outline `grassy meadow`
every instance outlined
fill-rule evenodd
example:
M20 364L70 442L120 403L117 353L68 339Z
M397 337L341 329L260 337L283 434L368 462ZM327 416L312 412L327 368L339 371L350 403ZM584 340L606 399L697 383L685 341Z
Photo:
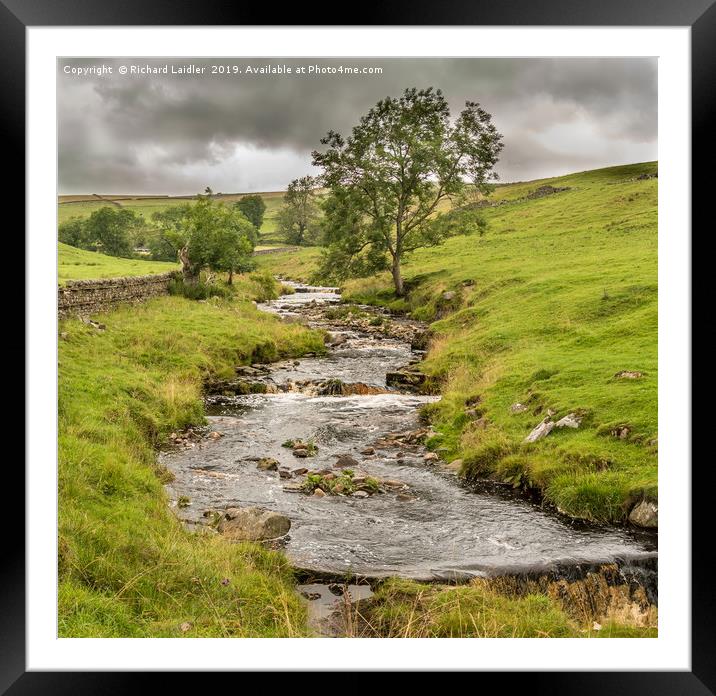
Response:
M344 300L381 305L429 322L432 338L429 352L421 367L444 398L425 410L440 434L429 443L468 478L490 478L511 486L539 489L546 500L571 516L600 521L622 522L636 501L657 498L657 178L637 178L657 172L656 162L589 171L550 179L498 186L491 199L509 203L483 209L489 226L484 236L456 236L440 246L414 252L403 266L409 297L395 298L388 273L344 283ZM279 275L315 282L320 249L308 248L294 254L272 254L258 259L261 267ZM551 411L556 419L574 411L582 417L581 428L556 430L539 442L527 445L523 439ZM528 193L545 184L570 189L536 199L525 199ZM620 379L615 376L625 370L642 372L640 379ZM528 410L514 415L509 407L519 402Z
M128 259L110 256L96 252L79 249L60 242L58 246L58 283L63 284L69 280L79 280L121 277L156 274L179 269L179 263L152 261L141 259Z

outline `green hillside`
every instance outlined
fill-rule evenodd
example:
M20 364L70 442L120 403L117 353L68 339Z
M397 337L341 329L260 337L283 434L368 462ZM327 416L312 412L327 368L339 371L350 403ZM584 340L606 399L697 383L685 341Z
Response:
M415 252L404 266L409 298L395 299L388 274L345 283L344 300L385 305L430 322L433 338L422 368L444 397L427 411L441 434L430 443L447 461L462 460L461 472L470 478L489 477L510 485L540 489L547 500L573 516L621 522L639 499L657 499L657 193L656 162L596 170L556 178L499 186L491 198L495 205L483 208L489 227L484 236L454 237L442 246ZM289 277L310 278L315 272L320 250L308 249L295 254L268 255L260 260L261 266ZM579 429L555 429L541 441L527 445L523 439L552 411L554 420L574 412L583 418ZM527 197L544 185L569 189L538 197ZM635 379L615 377L624 370L642 373ZM525 412L511 413L512 404L526 404Z
M178 269L178 264L167 262L160 262L137 259L128 259L109 256L96 252L79 249L63 243L58 243L58 280L61 285L68 280L75 280L145 275L165 272Z

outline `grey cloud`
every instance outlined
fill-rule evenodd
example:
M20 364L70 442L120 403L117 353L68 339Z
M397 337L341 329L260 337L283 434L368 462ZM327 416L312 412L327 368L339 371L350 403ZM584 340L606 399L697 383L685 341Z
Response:
M311 170L310 152L329 128L346 134L364 112L383 96L400 94L405 87L432 85L443 90L455 114L468 99L478 101L491 113L507 144L498 169L504 181L563 173L572 170L656 157L656 58L449 59L442 58L240 59L59 59L58 65L59 192L192 193L209 184L216 190L239 191L239 180L265 188L280 189L294 176ZM382 75L177 75L117 75L119 65L179 65L191 62L196 65L264 65L381 66ZM570 133L576 125L589 129L589 153L581 152L578 141L568 153L549 144L547 135L562 127ZM100 64L113 66L114 75L80 77L64 74L64 66L87 67Z

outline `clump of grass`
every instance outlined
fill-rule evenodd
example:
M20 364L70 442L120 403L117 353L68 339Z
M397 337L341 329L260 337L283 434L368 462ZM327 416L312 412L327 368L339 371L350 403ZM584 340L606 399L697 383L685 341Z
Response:
M379 481L372 477L365 477L365 479L358 482L354 481L355 472L349 469L343 469L339 475L328 476L324 474L313 473L309 473L302 485L302 489L307 493L312 493L317 489L321 489L322 491L331 495L349 495L359 490L372 494L378 491L380 487Z
M231 287L226 285L215 283L209 283L201 281L194 284L187 284L180 278L174 278L169 283L168 290L170 295L177 295L194 300L205 300L211 297L220 297L225 298L231 296Z
M102 333L73 318L59 322L66 339L59 342L58 456L59 534L59 635L103 637L291 636L306 635L305 611L295 593L290 568L282 555L251 544L232 544L217 536L186 532L168 506L161 469L156 466L155 446L172 432L203 421L201 390L205 377L232 378L236 365L253 362L257 353L288 357L322 350L322 335L295 324L285 324L240 299L249 293L254 281L239 277L234 298L200 303L176 296L156 298L134 307L120 308L100 318L107 328Z

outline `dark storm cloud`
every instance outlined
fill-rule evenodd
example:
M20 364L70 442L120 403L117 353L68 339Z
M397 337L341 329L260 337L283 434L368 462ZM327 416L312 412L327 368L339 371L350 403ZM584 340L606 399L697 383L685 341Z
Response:
M330 128L347 134L361 115L383 96L398 95L409 86L442 88L454 114L469 100L479 101L491 114L506 143L499 169L502 180L526 179L617 163L656 158L656 60L635 58L467 59L195 59L59 59L58 63L59 180L60 192L191 193L208 186L221 191L281 189L291 178L310 171L310 152ZM355 66L382 67L380 75L311 74L246 75L246 66ZM238 75L185 74L119 75L118 66L182 66L188 64L238 66L243 72ZM80 69L103 65L113 67L112 74L67 75L65 65Z

